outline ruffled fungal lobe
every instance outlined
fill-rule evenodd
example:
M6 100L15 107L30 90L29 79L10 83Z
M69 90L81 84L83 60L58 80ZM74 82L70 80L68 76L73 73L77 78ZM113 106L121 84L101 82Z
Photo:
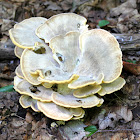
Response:
M25 20L15 25L9 32L12 42L16 45L15 50L15 54L20 60L20 65L16 68L14 82L14 89L21 94L19 101L22 107L25 108L31 107L35 111L44 113L48 117L57 120L62 120L67 121L73 119L79 119L84 117L85 112L83 108L89 108L97 106L98 107L102 105L104 101L101 97L121 89L125 85L125 80L120 77L122 69L122 54L117 41L113 35L105 30L99 29L88 30L88 25L86 25L86 19L79 15L72 13L62 13L64 14L59 14L47 19L40 17L36 17Z

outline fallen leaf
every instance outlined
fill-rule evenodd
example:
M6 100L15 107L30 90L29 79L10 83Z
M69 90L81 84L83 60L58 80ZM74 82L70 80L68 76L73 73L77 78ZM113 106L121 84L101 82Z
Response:
M128 107L122 106L121 107L117 107L115 110L116 116L119 121L119 119L123 119L126 121L124 122L128 122L132 120L133 116L132 111L127 108Z
M47 6L46 10L55 10L53 11L57 10L61 10L63 9L59 6L58 6L56 2L48 1L44 2L44 5Z
M136 121L133 121L132 126L133 124L132 128L133 127L135 134L136 134L140 135L140 122Z
M99 27L103 27L109 24L110 22L106 20L100 20L98 24Z
M13 86L14 85L11 85L7 86L0 88L0 92L9 92L14 91Z
M26 122L31 123L33 120L34 119L32 115L30 114L32 113L27 112L26 115L26 119L25 117L26 121Z
M135 75L140 75L140 64L135 64L123 61L123 67L126 71L130 72Z
M122 133L117 133L111 137L111 140L134 140L134 134L131 132L124 132Z
M111 12L111 16L119 16L121 14L125 15L126 13L126 15L130 13L135 10L136 6L136 0L127 0L126 2L115 8L111 9L110 14Z
M99 129L106 129L108 127L114 128L117 120L116 115L116 113L112 112L113 113L108 113L107 116L101 119L99 119L99 124L98 122L99 126Z
M111 17L117 21L117 26L116 28L119 33L139 33L140 24L139 26L140 15L137 9L137 7L139 7L137 3L137 0L127 0L127 1L123 3L119 6L111 9L110 12L110 17Z
M59 127L62 129L59 129L59 130L62 135L63 137L64 135L64 139L73 140L81 140L85 135L86 137L86 134L84 128L85 126L83 122L79 121L69 121L65 126Z
M140 140L140 135L137 139L136 137L136 140Z
M95 133L95 132L99 130L95 127L97 126L92 126L94 125L90 126L89 126L85 128L85 131L90 132L87 136L88 137Z

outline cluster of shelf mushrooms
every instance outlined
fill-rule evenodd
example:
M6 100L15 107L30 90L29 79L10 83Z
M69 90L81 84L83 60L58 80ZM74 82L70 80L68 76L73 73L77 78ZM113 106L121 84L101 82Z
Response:
M82 16L72 13L64 13L53 16L48 19L41 17L33 17L25 20L17 24L9 31L10 37L15 46L15 54L20 60L20 65L16 69L16 75L14 79L14 89L21 94L19 102L23 108L31 107L35 111L44 113L48 117L57 120L67 121L73 119L79 119L84 117L85 112L83 108L89 108L97 106L98 107L102 105L103 101L102 96L106 95L121 89L125 83L124 79L120 77L122 69L122 54L117 41L113 35L106 31L101 29L95 29L89 30L86 24L87 20Z

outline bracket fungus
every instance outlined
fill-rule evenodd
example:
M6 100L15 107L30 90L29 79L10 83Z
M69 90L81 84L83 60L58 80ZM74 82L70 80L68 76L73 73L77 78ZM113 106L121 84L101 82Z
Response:
M16 45L15 50L15 54L20 60L20 64L16 70L16 76L14 79L14 89L22 95L19 101L23 108L31 107L35 111L44 113L48 117L57 120L62 120L67 121L73 119L79 119L84 117L85 112L83 108L89 108L97 106L97 107L101 106L104 101L101 97L121 89L125 85L125 80L120 77L122 69L122 54L117 41L111 33L101 29L95 29L89 30L86 24L87 20L83 17L73 13L65 13L63 14L59 14L47 19L40 17L29 18L15 25L9 32L12 42Z

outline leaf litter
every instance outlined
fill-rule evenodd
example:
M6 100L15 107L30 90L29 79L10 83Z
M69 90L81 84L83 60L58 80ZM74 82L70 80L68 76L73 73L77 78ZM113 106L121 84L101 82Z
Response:
M67 1L62 0L58 1L49 1L41 0L43 1L36 0L38 1L33 0L29 1L25 0L14 0L8 1L2 0L0 3L0 16L1 14L0 27L1 31L0 36L0 43L4 43L1 45L0 50L3 54L7 54L2 47L8 46L7 51L11 55L8 55L4 59L4 55L0 55L0 87L12 85L12 78L14 74L14 68L19 64L19 60L13 57L11 50L13 44L7 44L9 39L8 35L8 31L14 24L19 22L26 18L34 16L42 16L48 18L56 14L64 12L74 12L81 15L85 16L88 20L90 28L96 28L100 20L106 20L110 23L105 26L99 27L105 29L106 29L112 32L121 34L123 37L130 32L132 36L132 42L123 40L122 46L124 46L123 53L123 57L124 61L130 60L128 64L124 64L124 68L122 76L126 79L127 82L125 86L122 90L112 95L108 95L105 97L106 105L99 108L95 110L91 109L86 111L90 113L83 120L66 122L65 125L61 125L56 128L51 127L51 123L56 121L46 118L42 113L34 113L31 109L27 109L24 111L18 102L19 96L16 92L0 92L0 139L6 140L15 139L25 139L23 140L32 139L43 140L60 139L96 139L96 140L109 139L113 140L120 139L138 139L140 134L140 123L139 119L140 115L139 113L140 91L139 93L140 85L139 66L140 62L139 57L140 55L139 50L139 36L137 35L140 31L139 21L140 21L140 10L138 6L140 2L135 0L126 0L122 2L118 1L115 4L113 0L107 1L103 0L102 2L98 0L94 1L95 2L85 0L81 1ZM97 132L88 138L86 137L86 133L84 129L86 126L90 126L92 125L97 127ZM138 39L133 40L134 34ZM14 63L10 63L11 59ZM136 64L130 63L134 61ZM116 98L115 94L118 96Z

